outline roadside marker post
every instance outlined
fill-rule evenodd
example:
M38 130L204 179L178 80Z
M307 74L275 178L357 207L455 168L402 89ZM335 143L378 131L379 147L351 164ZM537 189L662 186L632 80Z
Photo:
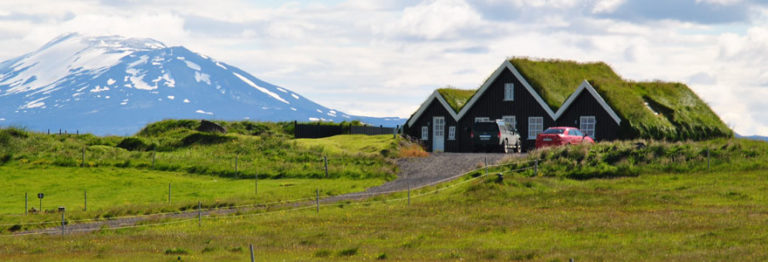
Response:
M44 193L38 193L37 195L39 199L39 211L37 212L42 213L43 209L42 211L42 200L44 196Z
M198 225L200 228L201 224L201 201L198 201Z
M171 201L171 183L169 183L168 188L168 202L170 205Z
M24 210L25 217L28 213L28 194L29 193L25 192L25 212Z
M316 189L316 213L319 213L319 189Z
M87 190L84 190L84 207L83 211L87 211Z
M534 171L534 176L537 176L538 174L538 159L535 160Z
M485 156L484 159L485 174L487 177L488 173L488 165L487 156Z

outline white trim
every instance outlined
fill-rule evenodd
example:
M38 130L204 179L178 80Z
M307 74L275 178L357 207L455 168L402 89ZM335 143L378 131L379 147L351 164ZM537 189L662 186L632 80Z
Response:
M413 126L418 119L424 112L431 103L433 99L437 99L444 107L444 108L451 116L454 120L458 121L458 117L454 111L446 101L439 93L436 89L422 104L415 114L411 118L408 122L408 126Z
M619 117L607 103L591 85L588 81L584 80L577 90L573 92L560 108L555 115L555 120L562 116L571 104L575 101L578 96L583 90L587 90L603 108L616 123L620 124L621 120Z
M512 64L509 60L505 60L488 79L484 83L480 88L467 103L457 115L457 121L463 117L472 107L473 105L480 97L499 76L503 72L504 68L510 70L513 74L523 85L550 117L552 119L556 119L553 111L544 101L540 96L532 87Z

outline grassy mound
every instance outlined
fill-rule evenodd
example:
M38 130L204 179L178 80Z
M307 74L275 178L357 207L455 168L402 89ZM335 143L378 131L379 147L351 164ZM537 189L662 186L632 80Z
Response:
M533 160L539 159L539 175L580 179L633 176L643 173L686 173L706 171L743 171L768 168L768 143L743 139L716 139L707 141L665 142L661 141L643 140L604 142L592 145L580 145L561 147L554 147L531 151L525 163L508 165L508 169L515 169L529 167ZM533 175L533 170L527 170L526 174ZM709 161L707 155L709 151Z
M390 135L374 136L355 136L345 135L333 138L298 140L292 138L293 123L268 123L241 121L237 122L217 122L229 131L225 134L196 131L200 121L186 120L166 120L148 125L135 136L127 137L99 137L91 135L47 135L14 128L0 130L0 164L14 162L24 166L42 167L49 165L69 167L107 167L152 169L214 175L226 177L299 178L325 178L323 156L328 157L328 178L367 178L394 179L397 170L394 159L398 154L401 142Z

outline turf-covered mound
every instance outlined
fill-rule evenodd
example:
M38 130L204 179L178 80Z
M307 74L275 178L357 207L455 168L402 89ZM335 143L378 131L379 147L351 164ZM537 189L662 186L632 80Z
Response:
M768 143L744 139L715 139L706 141L670 142L647 140L642 140L603 142L592 145L577 145L546 148L532 151L525 161L515 160L504 167L508 170L512 170L530 167L538 160L538 169L536 175L562 177L576 179L600 178L634 176L644 173L660 173L664 172L683 173L714 171L738 171L755 170L768 168ZM534 175L534 170L526 170L525 174Z

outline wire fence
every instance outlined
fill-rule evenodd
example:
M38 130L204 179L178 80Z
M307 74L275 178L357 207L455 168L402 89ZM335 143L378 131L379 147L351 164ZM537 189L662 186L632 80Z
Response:
M264 212L223 216L209 216L214 211L223 209L217 208L209 208L205 210L207 216L202 216L203 209L191 209L184 211L177 211L137 215L111 217L107 219L93 218L87 219L65 220L63 215L61 221L51 221L24 223L0 224L0 226L28 226L61 225L61 229L50 227L32 231L10 234L3 234L2 237L10 237L31 235L85 232L100 230L114 230L121 229L159 226L184 223L196 220L201 221L202 219L213 220L224 218L241 218L271 215L277 212L290 212L314 208L326 207L339 204L336 202L326 202L321 204L320 201L339 199L340 200L355 198L371 197L408 192L407 196L387 199L380 201L359 201L344 203L349 206L372 205L383 203L404 201L427 196L457 188L460 186L489 176L488 168L501 167L516 164L528 164L534 161L534 165L526 167L498 172L499 175L522 172L528 170L537 168L539 159L520 162L488 165L457 175L435 181L405 190L396 190L377 192L367 192L353 193L335 196L330 196L311 198L301 198L261 203L247 204L227 207L226 210L240 211L240 209L251 208L255 209L264 208ZM168 218L174 220L164 222L135 224L104 227L101 223L98 229L91 227L67 229L66 225L94 222L103 222L135 219L146 221L153 218ZM485 172L477 176L456 183L452 183L445 186L426 191L420 191L411 195L411 191L423 189L463 177L484 170ZM270 210L270 207L283 207L291 204L297 204L294 207ZM198 214L198 218L187 218L183 216Z

